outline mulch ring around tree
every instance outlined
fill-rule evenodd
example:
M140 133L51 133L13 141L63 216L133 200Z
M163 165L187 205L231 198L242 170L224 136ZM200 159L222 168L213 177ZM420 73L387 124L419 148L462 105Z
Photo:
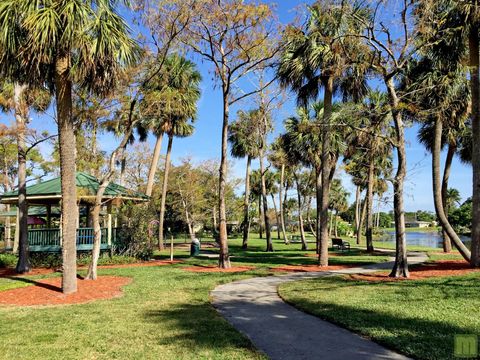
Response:
M359 266L355 264L351 264L349 265L335 265L325 266L321 267L317 265L289 265L274 267L268 269L275 272L315 272L328 271L341 270L351 268Z
M184 261L180 260L154 260L152 261L148 261L135 263L125 264L99 265L97 269L111 269L122 268L145 267L162 266L181 263ZM5 277L15 277L28 275L29 276L42 275L51 274L57 272L61 272L61 269L47 268L35 268L26 274L17 274L14 268L0 268L0 278ZM78 266L78 269L88 269L88 266Z
M65 295L61 292L61 278L57 277L48 279L36 280L20 278L23 281L32 283L32 286L0 291L0 305L11 306L38 306L61 305L80 304L90 302L97 300L104 300L119 297L123 294L122 287L130 283L132 279L127 277L111 276L100 276L95 281L79 279L77 282L78 290L76 293Z
M390 272L384 272L372 274L358 274L348 275L347 278L352 280L379 281L385 282L386 281L392 281L415 280L436 277L458 276L480 271L480 269L474 269L464 260L441 260L435 262L423 264L409 269L410 274L409 278L393 278L388 276Z
M214 265L194 265L196 266L187 267L183 267L183 270L191 272L212 273L233 273L249 271L255 269L255 267L253 266L232 266L231 268L225 269L219 268L218 266Z

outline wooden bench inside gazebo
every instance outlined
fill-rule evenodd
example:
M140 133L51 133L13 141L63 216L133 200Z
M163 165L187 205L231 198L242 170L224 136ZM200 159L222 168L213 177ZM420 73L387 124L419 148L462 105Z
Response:
M61 179L58 177L53 179L38 183L27 187L27 200L29 211L29 223L35 223L34 227L29 225L28 234L29 252L60 252L62 247L60 212L61 194ZM93 207L95 196L99 186L99 182L95 177L83 172L77 172L76 176L77 196L77 202L79 209L79 216L77 220L77 251L87 251L92 249L94 236L90 209ZM136 203L148 201L148 195L133 191L114 183L110 183L106 190L102 200L104 205L101 214L103 225L101 229L101 250L112 249L120 234L117 227L117 220L112 217L113 209L126 201ZM0 204L18 205L18 191L11 191L0 196ZM16 217L15 230L18 229L18 207L17 210L9 213L0 214L0 216L7 216ZM15 232L15 237L13 251L16 251L18 244L18 231Z

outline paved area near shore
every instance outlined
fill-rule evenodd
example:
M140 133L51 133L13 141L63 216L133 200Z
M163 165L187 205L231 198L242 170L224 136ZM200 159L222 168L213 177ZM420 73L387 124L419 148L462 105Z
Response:
M296 359L354 360L371 359L408 359L408 358L347 330L308 314L302 312L287 304L278 296L277 286L285 282L342 274L367 273L385 269L391 269L393 262L383 263L335 271L325 272L296 273L284 275L253 278L234 282L218 286L211 292L212 302L219 312L238 330L247 336L259 350L263 352L272 359ZM410 253L408 259L410 265L424 262L429 258L423 253Z

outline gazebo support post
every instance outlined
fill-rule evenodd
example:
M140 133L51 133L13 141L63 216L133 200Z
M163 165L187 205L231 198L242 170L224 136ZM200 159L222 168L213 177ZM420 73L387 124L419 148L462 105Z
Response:
M112 241L112 202L110 201L107 206L107 242L109 250L110 256L114 255L113 254Z
M11 239L11 223L10 218L8 215L5 219L5 247L10 250L11 250L12 246ZM9 212L10 210L10 206L8 203L6 206L6 211Z
M47 214L47 228L51 229L51 204L47 204L46 208Z
M19 230L20 225L19 224L19 209L17 206L16 215L16 221L15 236L14 240L13 253L15 254L18 252L19 240L20 231Z

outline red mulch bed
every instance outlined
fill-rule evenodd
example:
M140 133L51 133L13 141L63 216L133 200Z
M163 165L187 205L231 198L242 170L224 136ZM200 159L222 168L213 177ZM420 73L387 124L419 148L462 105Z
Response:
M136 267L146 267L161 266L173 264L182 263L182 260L173 260L173 263L169 260L154 260L156 261L151 261L135 263L126 264L108 265L99 265L98 268L101 269L129 268ZM4 277L21 276L29 276L51 274L58 271L61 272L61 269L45 268L36 268L25 274L17 274L13 268L0 268L0 278ZM78 269L87 269L87 266L79 266Z
M218 273L216 272L225 273L232 273L243 272L251 270L256 268L253 266L234 266L228 269L221 269L214 265L208 266L203 266L197 265L199 266L184 267L183 270L191 272L197 272Z
M306 265L302 266L298 265L285 265L287 266L274 267L270 268L271 271L280 272L313 272L326 271L341 270L351 268L359 265L332 265L324 267L321 267L317 265Z
M354 280L379 281L395 281L423 279L433 277L458 276L480 271L480 269L472 269L465 260L441 260L433 263L428 263L417 266L410 269L410 278L394 278L388 277L389 273L385 272L373 274L361 274L349 275L348 278Z
M78 292L68 295L64 295L61 291L61 277L54 278L35 281L25 279L25 281L33 283L35 285L3 291L0 292L0 305L27 306L80 304L102 299L111 299L122 295L122 287L131 282L131 278L114 276L100 276L97 280L93 281L79 279L77 283L78 288Z

